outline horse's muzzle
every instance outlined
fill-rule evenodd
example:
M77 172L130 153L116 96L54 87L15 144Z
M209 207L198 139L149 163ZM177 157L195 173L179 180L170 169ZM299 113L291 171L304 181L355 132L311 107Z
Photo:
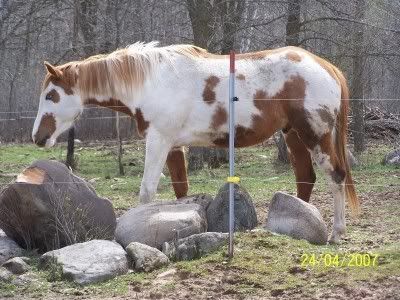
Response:
M48 133L47 135L40 137L42 136L36 136L36 134L33 140L33 141L36 145L40 147L44 147L45 146L47 141L50 137L50 136Z

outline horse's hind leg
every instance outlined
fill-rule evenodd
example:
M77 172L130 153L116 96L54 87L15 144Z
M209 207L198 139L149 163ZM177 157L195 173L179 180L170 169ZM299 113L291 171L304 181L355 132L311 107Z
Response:
M176 197L179 198L187 196L188 188L188 183L186 166L184 150L183 146L178 148L173 148L169 153L167 159L167 164L169 171L172 183Z
M333 193L334 201L334 219L332 233L329 242L334 243L339 242L340 238L345 232L346 225L345 224L345 183L346 171L341 167L337 156L335 150L332 133L328 132L321 137L316 145L312 148L311 153L313 159L325 172L330 177L330 185Z
M288 148L289 155L296 178L297 192L297 197L307 202L309 202L310 197L316 178L312 163L311 156L305 145L300 139L296 131L292 129L284 134L285 138L286 144Z

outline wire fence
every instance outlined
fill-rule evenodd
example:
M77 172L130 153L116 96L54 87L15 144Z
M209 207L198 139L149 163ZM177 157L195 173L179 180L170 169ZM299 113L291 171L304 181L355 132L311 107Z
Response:
M26 110L24 111L0 111L0 121L10 121L33 120L37 117L34 116L24 116L21 114L36 114L37 110ZM104 147L117 147L120 142L109 138L109 140L104 140L92 142L77 143L76 148L80 149L82 147L94 147L99 146ZM302 183L307 184L306 182L286 181L278 180L274 177L262 179L255 177L241 176L242 182L250 182L256 180L259 182L272 182L279 184L289 184L293 185ZM90 116L83 116L80 120L113 120L117 119L117 116L98 116L94 117ZM400 187L400 184L378 184L364 183L360 182L355 184L358 186L381 187ZM208 178L203 180L189 180L193 183L214 183L223 184L225 179L216 179ZM143 147L145 140L141 139L129 139L129 141L125 140L122 141L123 144L136 145ZM85 111L95 110L108 111L107 108L101 107L84 107ZM163 179L161 184L171 184L186 183L184 182L179 182ZM351 99L354 100L361 100L398 101L399 99ZM18 116L13 118L1 118L2 114L14 114ZM50 184L78 184L75 182L54 182ZM384 141L391 143L392 146L397 145L398 142L388 139ZM329 182L316 182L315 185L329 185ZM349 133L366 133L350 129L349 129ZM129 116L124 116L119 116L120 119L133 119ZM60 161L64 150L60 147ZM5 186L10 183L0 183L0 186ZM269 100L271 99L255 99L259 101ZM389 114L392 116L400 116L400 114ZM393 121L396 122L400 125L400 121ZM2 175L0 172L0 178Z

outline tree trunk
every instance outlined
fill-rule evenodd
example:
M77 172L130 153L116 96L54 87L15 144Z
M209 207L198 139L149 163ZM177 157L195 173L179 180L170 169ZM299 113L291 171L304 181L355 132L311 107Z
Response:
M194 40L193 39L194 44L200 47L208 49L208 44L211 38L212 30L211 26L214 19L212 11L212 7L210 2L208 1L186 0L189 16L191 21ZM203 169L204 165L204 157L208 156L205 152L207 151L206 148L198 147L190 147L188 154L188 171L195 171Z
M95 32L95 28L97 23L97 13L98 5L97 0L90 0L86 1L76 0L74 2L74 7L73 42L73 49L76 53L77 49L78 35L78 30L80 30L82 34L84 40L84 44L83 48L86 56L89 56L94 54L96 50L95 42L96 40ZM67 154L66 165L73 169L76 167L76 163L74 159L74 149L75 129L73 126L68 133L68 139Z
M123 151L122 144L122 140L120 136L120 119L119 114L120 113L116 112L116 130L118 145L118 159L119 175L123 176L125 173L124 174L124 169L122 161Z
M201 47L210 49L211 38L214 32L213 28L216 24L216 17L220 17L218 25L221 26L222 32L221 54L227 54L234 49L235 39L235 33L240 25L240 21L243 14L245 1L237 0L225 1L227 0L219 0L212 4L212 1L206 1L186 0L192 27L194 39L194 44ZM229 161L228 153L227 149L190 147L189 152L188 167L189 171L198 170L204 168L204 162L207 162L209 168L217 168Z
M208 49L208 44L210 40L213 33L212 24L213 26L214 17L211 2L209 1L186 0L189 16L191 21L194 40L193 39L194 44L198 46L203 48Z
M74 150L75 132L75 128L73 127L71 127L68 132L68 140L67 151L66 166L72 169L75 169L76 166L74 156Z
M300 2L302 0L289 0L288 5L288 16L286 26L286 46L298 46L299 42L300 22L301 5ZM278 137L274 137L274 140L278 149L278 155L277 160L282 163L288 164L289 162L287 147L284 138L282 131L279 130Z
M365 134L364 111L364 88L363 84L364 62L363 52L364 36L364 27L355 24L354 43L353 74L352 87L351 88L353 101L351 101L352 115L353 115L352 132L354 140L354 151L358 154L365 150ZM356 9L355 18L359 21L363 21L365 13L365 0L356 0Z

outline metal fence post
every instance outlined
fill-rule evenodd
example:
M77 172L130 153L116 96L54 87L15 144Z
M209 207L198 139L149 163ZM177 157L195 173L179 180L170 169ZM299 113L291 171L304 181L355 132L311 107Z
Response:
M233 243L234 231L234 184L239 182L239 178L235 177L234 162L234 145L235 131L234 108L234 102L238 100L235 96L235 55L234 51L230 51L230 65L229 88L229 176L227 180L229 184L229 254L229 258L233 258L234 247Z

